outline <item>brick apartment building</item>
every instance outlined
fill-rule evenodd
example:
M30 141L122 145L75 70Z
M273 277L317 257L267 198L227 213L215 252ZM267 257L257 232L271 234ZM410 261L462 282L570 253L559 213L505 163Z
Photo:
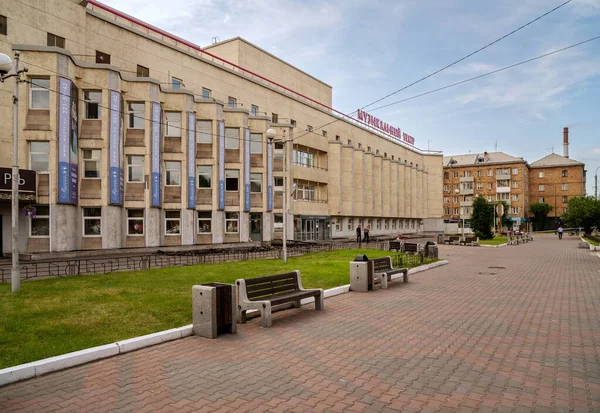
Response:
M545 202L554 207L549 216L548 224L553 228L560 222L560 218L566 210L569 198L585 195L586 173L584 164L569 158L568 151L569 140L567 127L563 129L563 156L553 153L530 164L522 158L512 156L502 152L448 156L444 156L443 195L443 219L447 222L465 222L466 228L472 213L472 202L476 196L481 195L489 202L505 201L509 206L508 216L513 225L529 230L529 207L532 203Z

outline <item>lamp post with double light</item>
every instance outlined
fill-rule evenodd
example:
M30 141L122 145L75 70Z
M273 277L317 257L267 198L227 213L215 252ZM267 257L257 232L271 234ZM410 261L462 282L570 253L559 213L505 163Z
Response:
M595 199L598 200L598 171L600 168L600 166L598 166L595 171Z
M283 236L282 245L282 260L285 264L287 261L287 203L287 193L286 189L287 183L287 153L286 140L285 135L282 140L284 153L283 156L283 188L282 195L283 201L282 205L283 213L283 229L282 238ZM273 142L276 136L276 132L273 128L269 128L266 132L267 139L269 145L273 145Z
M464 224L465 226L463 215L460 211L462 210L462 206L460 206L460 199L459 201L459 217L461 221L462 225L461 234L462 239L464 240ZM459 189L455 189L454 191L457 195L461 192L460 191Z
M15 58L13 62L9 56L0 53L0 82L4 82L8 78L15 77L13 101L13 162L11 178L12 189L11 194L12 237L12 257L11 280L11 289L13 293L20 289L20 273L18 243L19 189L18 143L18 116L19 86L21 75L29 70L26 66L19 70L19 60L20 52L15 50Z

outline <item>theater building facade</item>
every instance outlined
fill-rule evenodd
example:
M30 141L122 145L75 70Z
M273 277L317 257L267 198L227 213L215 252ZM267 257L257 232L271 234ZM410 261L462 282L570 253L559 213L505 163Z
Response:
M418 149L411 135L364 112L356 119L332 109L332 87L238 37L202 48L94 1L52 0L48 2L8 0L0 3L0 52L12 56L20 50L21 65L29 67L20 86L19 113L19 166L28 183L20 194L19 247L21 252L36 252L274 241L283 237L283 196L287 196L288 239L313 241L353 236L356 225L370 226L372 235L393 235L442 228L442 155ZM0 85L0 169L12 166L13 78ZM1 192L2 252L10 252L10 193ZM275 129L275 138L268 140L266 130Z

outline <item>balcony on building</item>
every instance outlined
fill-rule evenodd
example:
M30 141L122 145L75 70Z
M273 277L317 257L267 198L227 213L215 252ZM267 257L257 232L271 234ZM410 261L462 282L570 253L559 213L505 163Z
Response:
M510 170L500 170L496 171L496 180L506 180L510 179Z
M496 193L510 193L511 191L511 187L509 186L505 186L501 187L497 187L496 189Z
M470 176L468 177L460 177L460 181L461 183L466 182L474 182L474 177Z
M472 195L474 194L474 190L473 188L469 188L461 187L460 190L460 195Z

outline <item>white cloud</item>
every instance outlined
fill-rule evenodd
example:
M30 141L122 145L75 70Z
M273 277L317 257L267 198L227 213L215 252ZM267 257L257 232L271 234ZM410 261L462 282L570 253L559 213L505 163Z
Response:
M598 154L600 155L600 147L596 148L595 147L592 151L593 153Z

